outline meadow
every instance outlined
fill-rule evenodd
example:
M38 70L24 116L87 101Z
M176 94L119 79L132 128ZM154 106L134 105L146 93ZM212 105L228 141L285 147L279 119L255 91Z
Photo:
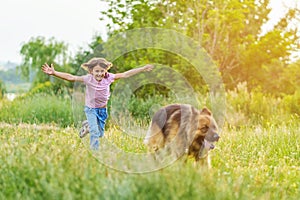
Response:
M256 199L283 199L300 199L300 122L298 113L285 112L288 100L264 96L260 98L262 94L258 93L250 93L245 97L245 90L241 89L227 95L228 110L226 120L221 132L221 138L217 144L215 149L211 151L212 161L212 168L208 170L201 167L194 167L192 162L185 163L177 161L166 167L146 173L128 173L106 165L87 149L88 137L81 140L78 136L78 128L72 120L70 99L51 95L38 95L17 99L13 102L1 101L0 106L1 111L0 136L0 199L229 199ZM141 153L146 151L141 139L130 137L122 132L119 127L108 123L106 133L105 140L114 142L116 146L124 152ZM126 157L119 157L120 163L141 166L146 164L135 160L131 160ZM262 109L266 112L271 112L264 115L259 113ZM260 100L270 102L261 104Z

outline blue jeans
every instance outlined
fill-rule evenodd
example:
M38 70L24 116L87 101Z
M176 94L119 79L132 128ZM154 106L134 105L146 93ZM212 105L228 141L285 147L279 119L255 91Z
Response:
M89 125L90 139L90 148L93 150L98 150L99 148L99 138L104 136L104 130L107 117L107 109L105 108L90 108L86 106L85 105L84 111L86 115L87 120Z

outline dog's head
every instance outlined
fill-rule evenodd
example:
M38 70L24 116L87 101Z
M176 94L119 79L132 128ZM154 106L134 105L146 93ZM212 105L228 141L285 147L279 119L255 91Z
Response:
M205 135L204 142L204 148L209 150L210 149L214 149L214 142L216 142L218 141L220 137L218 134L218 127L216 122L212 115L211 111L209 109L205 108L203 108L200 112L200 116L198 128L201 132L202 135Z

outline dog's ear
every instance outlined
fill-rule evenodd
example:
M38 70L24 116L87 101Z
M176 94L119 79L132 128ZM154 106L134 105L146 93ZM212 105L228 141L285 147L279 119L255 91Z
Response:
M200 114L207 115L211 116L212 115L210 110L207 108L205 107L201 110Z
M198 127L199 130L201 130L201 134L205 136L207 132L209 129L210 121L210 117L206 115L207 116L200 116Z

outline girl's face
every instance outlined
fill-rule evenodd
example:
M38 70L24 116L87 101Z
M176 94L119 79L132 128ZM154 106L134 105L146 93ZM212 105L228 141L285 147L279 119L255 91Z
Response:
M93 76L97 81L101 81L104 77L107 72L107 70L103 68L98 65L96 66L95 66L91 72L91 73Z

